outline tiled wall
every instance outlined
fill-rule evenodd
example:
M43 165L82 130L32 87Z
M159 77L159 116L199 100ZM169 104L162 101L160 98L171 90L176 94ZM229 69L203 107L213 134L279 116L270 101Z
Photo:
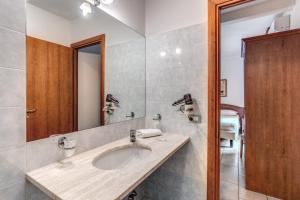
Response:
M114 123L120 121L129 120L125 118L130 112L134 112L136 117L140 117L145 116L145 109L146 99L145 89L146 85L145 76L146 71L145 54L145 39L143 38L141 39L136 39L131 41L110 46L107 47L106 52L106 92L114 95L120 102L120 107L115 110L114 114L109 117L109 119L107 114L106 119L110 123Z
M147 126L151 128L153 123L152 118L156 113L160 113L162 117L161 125L164 131L187 135L191 137L191 142L182 149L156 172L146 181L146 195L149 199L168 200L195 200L206 199L207 161L207 66L207 23L200 24L161 34L147 38L147 112L147 118L146 122ZM201 115L201 123L197 124L189 122L185 115L177 111L179 108L172 107L172 103L176 100L182 97L187 93L191 93L197 105L199 114ZM181 54L176 54L176 48L181 50Z
M22 200L25 194L24 185L25 181L23 172L26 167L25 125L25 41L25 0L7 0L3 1L0 1L0 200Z

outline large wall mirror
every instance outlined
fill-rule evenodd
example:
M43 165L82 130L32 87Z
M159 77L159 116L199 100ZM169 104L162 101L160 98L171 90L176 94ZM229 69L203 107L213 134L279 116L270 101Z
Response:
M82 0L27 0L27 77L27 142L48 137L52 135L63 134L97 127L145 116L145 40L143 36L106 13L99 8L98 1Z

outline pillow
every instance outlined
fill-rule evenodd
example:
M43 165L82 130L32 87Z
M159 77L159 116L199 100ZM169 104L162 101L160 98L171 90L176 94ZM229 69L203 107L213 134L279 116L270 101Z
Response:
M235 125L230 123L221 123L221 125L220 129L224 131L235 131Z
M236 111L228 110L221 110L221 117L222 115L225 116L233 116L237 115L237 112Z

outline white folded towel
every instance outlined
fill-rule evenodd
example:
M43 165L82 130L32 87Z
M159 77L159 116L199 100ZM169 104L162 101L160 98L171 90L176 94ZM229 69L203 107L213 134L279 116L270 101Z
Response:
M154 137L162 135L162 131L159 129L139 129L141 130L137 130L137 136L143 138L147 138Z

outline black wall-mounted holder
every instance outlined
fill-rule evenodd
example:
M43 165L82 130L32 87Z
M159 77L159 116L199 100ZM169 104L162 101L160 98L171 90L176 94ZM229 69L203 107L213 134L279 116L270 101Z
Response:
M162 118L161 114L156 114L152 119L152 120L157 121L161 121L162 119Z
M109 115L113 115L113 114L118 107L119 107L119 103L121 103L111 94L107 94L106 99L106 104L104 108L103 109L104 112Z
M200 115L196 115L195 112L194 103L191 94L188 93L183 96L184 97L176 101L172 104L172 106L176 106L180 105L179 111L180 111L185 114L188 118L190 122L197 123L201 122L200 121Z

